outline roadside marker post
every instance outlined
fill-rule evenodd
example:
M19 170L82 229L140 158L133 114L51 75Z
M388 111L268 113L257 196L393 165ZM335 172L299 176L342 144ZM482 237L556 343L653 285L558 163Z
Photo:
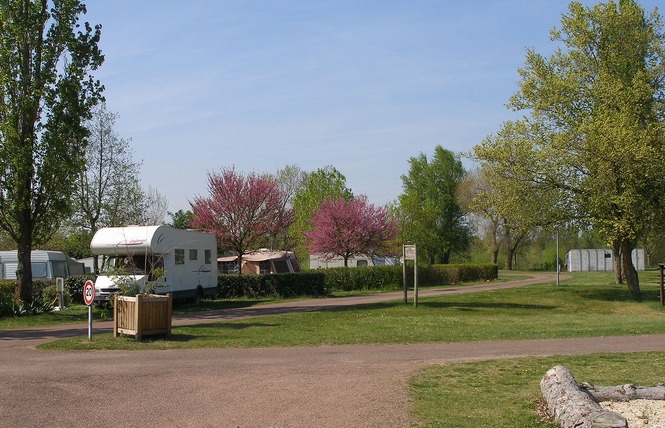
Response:
M418 305L418 287L417 264L417 245L413 245L403 245L403 274L404 296L404 303L407 304L407 293L408 287L406 283L406 260L414 260L414 306L417 307Z
M84 285L83 290L83 296L84 302L88 307L88 340L91 341L92 339L92 304L94 300L95 295L95 291L94 284L91 280L87 280Z

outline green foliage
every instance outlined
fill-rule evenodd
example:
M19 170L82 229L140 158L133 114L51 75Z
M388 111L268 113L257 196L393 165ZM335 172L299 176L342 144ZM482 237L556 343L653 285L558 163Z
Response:
M303 256L306 253L302 247L302 234L311 228L309 224L314 214L317 210L322 201L328 198L336 198L341 197L347 200L353 199L353 193L346 186L346 178L338 170L331 166L326 166L315 171L308 175L305 185L298 188L295 192L292 203L293 209L293 222L289 229L289 234L296 242L301 247L296 252L300 260L306 260Z
M393 290L402 288L403 270L401 266L371 266L373 267L341 268L324 269L326 289L330 292L341 291L374 290ZM436 265L418 268L418 281L420 286L437 286L465 282L496 279L498 275L498 269L497 265L481 264L476 265L470 264L463 264L455 265L450 264L446 265ZM413 285L413 269L412 265L406 269L406 276L407 284Z
M322 270L325 274L326 289L330 292L343 291L368 290L392 290L400 288L402 283L402 266L374 266L372 267L361 267L351 268L345 267L333 268Z
M526 111L528 115L520 121L504 123L499 132L474 148L474 155L492 175L492 184L501 212L539 226L561 225L571 221L590 226L602 234L605 242L627 255L661 215L665 183L662 166L665 162L665 136L663 94L665 90L665 35L659 13L646 14L635 1L607 1L588 8L577 2L570 2L567 14L562 16L561 27L552 31L552 39L563 46L547 58L531 50L527 51L525 65L519 72L521 77L517 93L509 100L512 108ZM629 257L624 257L623 272L630 291L637 298L640 293L638 277Z
M90 109L102 99L103 86L91 75L103 62L104 58L98 47L102 27L79 22L80 17L87 11L81 0L47 1L24 0L11 2L5 1L0 9L0 91L3 101L0 105L0 213L0 228L6 231L15 243L19 253L19 275L21 299L29 306L33 296L30 266L21 266L25 259L20 255L29 255L34 245L46 242L71 211L71 195L81 168L88 132L84 122L90 115Z
M0 317L32 315L43 313L49 311L55 306L57 293L56 287L54 281L50 280L42 280L34 281L33 286L33 295L29 302L25 302L16 297L16 280L0 280Z
M288 273L264 275L220 275L218 278L218 298L261 297L265 296L278 297L311 296L321 296L326 294L324 279L324 274L320 272L303 272L299 273Z
M83 288L86 281L90 280L94 282L95 278L95 275L91 274L86 275L72 276L65 278L64 283L64 287L71 299L73 303L82 304L84 303L83 296Z
M176 213L170 212L166 213L171 217L172 221L168 224L171 226L178 229L189 229L191 220L193 216L192 210L183 211L182 209L175 212Z
M458 186L465 176L466 172L458 156L440 146L436 146L431 160L424 154L409 159L410 168L408 174L402 176L404 192L399 196L399 220L403 242L415 242L422 250L421 254L426 255L428 263L449 263L451 254L464 252L468 250L471 234L465 215L456 199Z

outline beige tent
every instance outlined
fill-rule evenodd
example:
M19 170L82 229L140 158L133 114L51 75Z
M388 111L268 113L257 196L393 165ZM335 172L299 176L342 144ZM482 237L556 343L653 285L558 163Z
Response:
M294 253L290 251L277 251L262 249L242 255L242 274L263 274L286 273L300 272L300 265ZM238 273L237 264L237 255L233 254L217 258L219 273L228 274Z

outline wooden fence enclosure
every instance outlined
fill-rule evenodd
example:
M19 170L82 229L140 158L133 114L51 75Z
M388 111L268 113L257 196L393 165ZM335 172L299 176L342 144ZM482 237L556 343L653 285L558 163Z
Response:
M172 305L172 296L169 294L165 296L157 295L136 295L136 297L124 296L116 296L114 300L114 321L113 334L115 338L120 334L133 335L138 340L147 335L171 335Z

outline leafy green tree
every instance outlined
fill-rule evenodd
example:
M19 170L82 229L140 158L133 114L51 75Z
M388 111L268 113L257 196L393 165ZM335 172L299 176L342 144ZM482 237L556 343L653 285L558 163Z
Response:
M457 197L457 190L466 173L459 156L436 145L431 162L424 153L409 159L409 174L402 176L403 186L403 193L399 195L401 235L404 241L415 242L427 256L429 263L449 263L451 253L463 253L468 249L471 237L471 231L464 213L460 207Z
M564 45L547 58L531 50L527 51L525 67L520 71L519 89L509 102L513 108L526 111L529 115L519 122L506 122L496 138L489 138L474 149L475 157L493 169L502 180L503 189L510 195L532 195L528 200L539 200L532 196L539 193L544 197L538 206L563 214L566 220L590 225L604 236L607 243L623 255L621 269L616 269L619 281L622 269L630 292L635 297L640 295L639 279L630 257L634 245L648 229L652 216L662 209L660 199L665 192L665 179L662 169L665 159L665 139L663 121L665 114L665 43L660 16L655 11L647 16L634 0L606 1L590 8L573 1L561 21L561 28L553 30L552 39ZM524 206L529 204L517 199L514 204Z
M293 197L292 207L293 215L293 223L289 229L289 236L296 242L297 255L302 258L305 252L303 238L303 233L311 230L311 220L322 202L329 198L336 198L340 197L346 200L353 200L353 193L346 186L346 179L338 170L331 166L326 166L308 174L305 181L305 185L300 187L295 193Z
M33 245L46 242L70 212L70 198L83 157L86 138L88 134L85 123L93 106L100 100L103 87L89 74L102 64L103 56L98 47L101 28L79 23L79 16L86 12L85 4L77 0L0 0L0 142L0 227L8 233L17 246L19 258L17 273L18 277L18 295L27 304L32 303L32 274L30 258Z
M181 209L174 213L168 211L168 214L171 218L172 222L168 224L174 228L183 229L189 229L193 216L193 212L190 210L184 211Z

